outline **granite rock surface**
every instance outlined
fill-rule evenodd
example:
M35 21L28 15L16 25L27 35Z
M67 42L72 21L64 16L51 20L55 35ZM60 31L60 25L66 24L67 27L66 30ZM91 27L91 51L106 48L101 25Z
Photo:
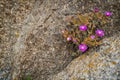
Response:
M120 30L119 21L120 17L119 15L120 5L120 1L118 0L117 1L113 0L29 0L11 0L5 1L7 0L1 0L0 3L1 12L0 15L0 44L1 42L0 49L0 80L21 80L19 79L24 78L28 75L34 80L82 80L97 79L101 80L116 79L114 80L119 79L120 72L119 68L120 64L120 58L119 60L120 55L119 46L120 46L119 41L120 36L118 35ZM111 22L105 30L106 30L106 36L100 48L94 49L92 49L85 54L73 60L72 59L69 54L69 50L66 46L66 44L61 36L60 31L61 30L65 28L66 22L64 21L65 17L71 15L69 16L74 15L78 12L82 13L83 14L88 12L92 10L95 7L97 7L102 11L108 10L112 12L112 14L111 19L110 17Z

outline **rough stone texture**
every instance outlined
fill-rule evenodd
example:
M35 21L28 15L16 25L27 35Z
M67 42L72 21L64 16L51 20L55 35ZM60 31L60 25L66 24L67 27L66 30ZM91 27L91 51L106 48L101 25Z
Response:
M15 24L21 24L21 22L26 18L24 18L30 11L31 10L34 3L34 1L27 2L29 1L27 0L23 2L19 0L20 1L14 0L0 0L0 80L11 80L12 64L13 60L12 62L14 56L13 55L14 51L13 53L13 46L15 43L17 39L16 34L20 29L20 27L16 26L18 27L12 26Z
M96 51L96 50L88 52L88 55L87 53L75 59L62 71L56 75L55 74L52 78L52 80L120 80L118 79L120 72L119 73L120 67L120 42L119 44L120 39L120 35L112 37L104 39L103 38L103 43L100 47L100 49Z
M2 26L1 30L5 31L5 34L1 33L0 34L1 40L0 51L0 80L18 80L23 77L26 77L26 75L30 75L32 78L32 80L59 80L60 78L64 80L79 80L83 78L83 80L89 79L93 80L100 79L100 80L117 79L118 75L120 75L120 73L116 73L119 71L120 72L119 68L120 62L119 55L119 44L119 36L116 36L120 30L119 21L120 17L119 15L120 5L120 1L118 0L63 0L29 0L1 0L0 2L1 12L0 16L2 23L0 23L0 26ZM104 44L105 42L106 46L101 46L99 51L99 48L96 53L94 49L74 60L70 63L71 59L70 55L69 57L69 52L60 34L60 30L64 28L65 28L65 24L66 24L63 19L68 15L73 15L77 13L75 12L79 12L83 13L88 12L94 7L99 7L101 11L110 10L112 13L111 22L106 29L106 32L107 38L104 39ZM111 44L112 40L114 42ZM109 47L110 49L112 51L109 51ZM105 79L101 78L105 77ZM116 39L115 41L113 40ZM115 73L114 75L112 74Z

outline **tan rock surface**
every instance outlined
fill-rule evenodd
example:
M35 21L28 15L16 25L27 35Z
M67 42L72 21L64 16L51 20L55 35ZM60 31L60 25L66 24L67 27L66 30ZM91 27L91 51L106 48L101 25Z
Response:
M109 52L109 49L107 50L110 54L112 58L110 58L110 60L113 60L112 64L115 64L119 66L116 58L120 55L116 52L114 52L116 48L116 50L118 50L115 45L120 45L113 42L115 38L117 42L119 38L116 39L116 33L117 35L120 29L119 24L119 0L118 1L112 0L1 0L0 3L0 38L1 42L0 49L0 80L11 80L18 79L18 80L22 77L26 77L26 75L30 75L32 79L33 80L49 80L51 77L51 80L55 79L59 79L61 78L64 80L75 79L75 78L79 80L79 78L92 79L92 78L96 79L98 78L102 79L103 77L104 76L99 77L98 75L101 74L101 75L105 73L106 71L105 75L110 79L114 78L115 80L117 75L115 76L107 75L110 74L109 69L112 70L111 68L103 67L102 66L103 63L109 67L112 66L108 62L110 57L105 56L108 55L109 54L103 55L102 55L104 51L107 47L102 46L100 50L98 48L96 53L97 57L92 57L95 56L95 50L88 51L88 53L92 53L90 54L85 56L83 55L78 58L74 60L70 63L71 60L68 49L67 50L66 45L62 38L60 34L60 30L64 28L66 23L63 19L67 16L76 14L76 12L80 12L83 13L91 11L92 7L97 7L102 11L109 10L111 11L113 16L110 18L112 18L111 22L106 29L106 35L108 38L104 39L107 41L112 40L110 41L114 43L110 45L114 48L111 52L112 52L116 53L114 55ZM76 68L77 68L81 67L79 71L78 72ZM85 74L81 73L80 71L81 69ZM95 63L94 59L95 60L100 64ZM76 65L76 63L80 64L80 65ZM99 72L103 70L102 69L105 71L101 72ZM74 68L73 64L76 66ZM96 69L96 72L93 70ZM5 34L1 33L4 32ZM109 47L111 46L106 45ZM80 75L81 77L77 76ZM93 60L90 59L93 58ZM83 69L86 68L86 70ZM116 70L118 70L117 67ZM82 59L79 58L84 58ZM92 62L89 61L91 60ZM99 62L101 61L102 63ZM101 66L99 67L96 66ZM65 70L63 69L66 68ZM112 78L109 77L111 76Z
M100 50L96 51L88 52L88 55L87 53L75 59L61 72L56 75L55 74L52 78L52 80L117 80L119 76L118 77L120 66L120 37L119 35L117 36L111 37L103 40L103 43L101 47L100 45Z

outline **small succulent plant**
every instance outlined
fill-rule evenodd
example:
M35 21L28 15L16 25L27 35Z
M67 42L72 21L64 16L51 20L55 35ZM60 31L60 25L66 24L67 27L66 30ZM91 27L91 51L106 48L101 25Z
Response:
M105 11L104 13L100 12L98 8L94 8L92 12L87 13L83 14L78 13L77 15L70 17L67 25L65 29L63 31L62 29L62 34L67 43L71 45L68 46L73 46L72 48L74 49L75 53L71 53L72 56L77 56L84 53L85 52L92 47L100 45L100 43L105 34L104 31L104 27L108 20L108 17L112 15L111 14L109 11Z

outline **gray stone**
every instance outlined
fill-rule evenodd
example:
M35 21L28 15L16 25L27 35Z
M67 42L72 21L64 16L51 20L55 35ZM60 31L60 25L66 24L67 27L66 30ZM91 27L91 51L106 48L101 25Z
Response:
M73 80L77 79L78 80L87 79L87 80L91 79L104 80L113 79L117 79L117 77L116 72L119 76L119 66L118 64L120 59L118 59L119 55L119 44L117 44L119 40L119 36L116 36L120 30L119 24L119 20L120 18L119 14L120 4L119 6L120 1L118 0L83 0L29 0L10 0L6 1L2 0L0 2L0 13L1 11L0 18L0 48L3 50L0 50L0 79L5 80L20 80L21 78L25 78L29 74L32 79L33 80L59 80L60 78L63 80ZM69 16L74 15L78 12L85 13L90 12L93 7L97 7L102 11L109 10L112 12L112 16L110 20L111 23L106 26L110 26L105 29L106 31L106 37L103 42L107 45L105 46L101 46L100 49L96 50L92 49L90 51L89 50L87 55L82 55L71 62L71 58L69 54L69 49L67 49L66 44L61 36L60 31L61 30L65 28L66 23L64 20L65 17L71 15ZM1 76L1 75L5 73L8 77ZM95 51L97 51L96 54L95 53L94 55ZM1 33L4 32L4 34ZM90 62L92 61L93 63ZM112 63L110 62L113 61ZM114 65L111 64L116 64ZM88 65L89 67L86 66Z
M119 76L120 76L119 74L120 70L119 72L120 65L119 67L120 59L120 45L119 40L120 42L120 37L119 35L117 36L112 37L104 39L103 38L103 43L100 47L100 50L96 51L89 51L88 54L86 53L75 59L62 71L60 73L56 74L53 76L52 76L50 80L118 80L120 79Z

